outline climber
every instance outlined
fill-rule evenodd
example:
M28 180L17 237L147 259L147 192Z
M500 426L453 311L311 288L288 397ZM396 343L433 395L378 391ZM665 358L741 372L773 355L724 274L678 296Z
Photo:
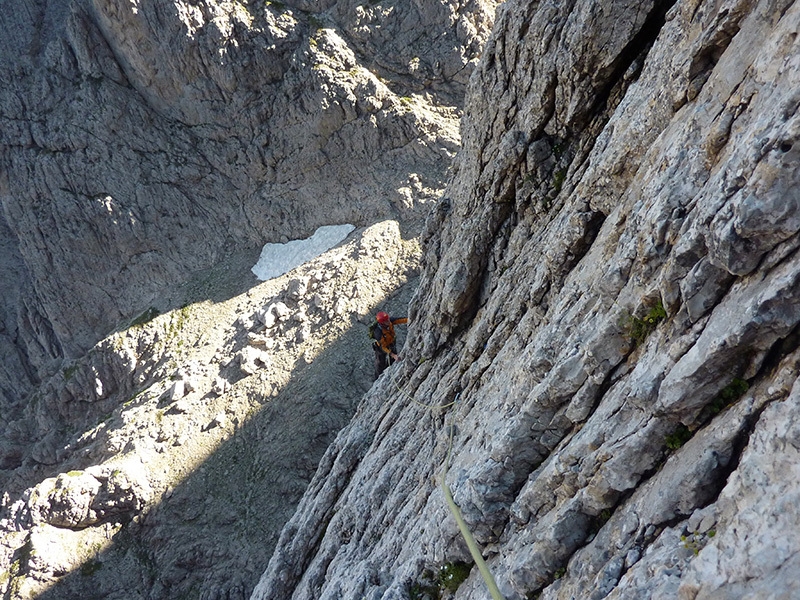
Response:
M407 323L408 319L404 317L400 318L392 318L385 312L381 311L376 314L376 321L371 325L369 330L370 338L374 340L372 345L375 357L375 379L377 379L390 363L390 361L397 361L401 358L397 355L396 348L396 337L394 325Z

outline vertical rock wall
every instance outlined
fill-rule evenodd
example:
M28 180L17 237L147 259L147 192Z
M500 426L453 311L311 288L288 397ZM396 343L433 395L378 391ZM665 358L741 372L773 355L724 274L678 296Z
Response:
M404 363L379 381L328 451L295 516L287 526L253 598L409 598L445 588L437 574L442 566L471 560L438 486L443 477L480 544L505 598L730 598L796 595L796 511L789 507L795 495L797 384L800 375L797 327L800 320L800 186L800 86L799 5L791 1L568 2L557 4L521 1L504 3L467 95L462 144L448 188L424 230L425 269L413 306ZM485 585L474 568L454 598L488 598Z
M16 355L22 367L1 383L5 402L13 405L42 376L53 372L63 356L78 357L112 329L154 303L164 289L217 262L238 248L309 235L318 225L350 222L362 226L390 216L411 223L420 216L420 207L438 196L443 174L459 142L457 124L464 85L491 24L494 2L445 2L429 8L425 3L291 2L128 2L79 0L59 4L22 0L0 7L0 24L7 33L0 42L0 203L2 294L3 355Z

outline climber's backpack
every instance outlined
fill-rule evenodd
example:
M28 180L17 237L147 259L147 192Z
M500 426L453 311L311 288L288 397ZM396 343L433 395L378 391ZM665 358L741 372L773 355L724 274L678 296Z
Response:
M369 328L369 337L374 340L379 341L382 337L382 332L379 323L375 320Z

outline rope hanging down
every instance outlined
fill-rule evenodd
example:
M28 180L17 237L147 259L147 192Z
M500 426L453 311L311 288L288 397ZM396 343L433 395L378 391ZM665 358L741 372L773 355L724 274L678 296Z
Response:
M454 517L463 537L483 579L487 586L493 600L505 600L498 588L494 578L484 560L480 548L471 531L462 516L458 506L453 499L451 491L445 480L449 465L452 446L453 426L451 426L449 441L448 452L443 471L440 476L440 483L447 505Z
M447 506L453 516L462 535L493 600L505 600L498 587L484 559L480 548L464 519L458 506L455 502L450 489L446 482L446 476L449 468L454 428L451 424L447 455L443 470L440 475L440 483ZM455 405L461 393L457 393L453 401L445 405L427 404L422 403L413 398L408 392L397 384L394 371L391 375L392 383L401 394L414 403L424 408L445 408Z
M460 391L454 398L453 401L443 405L438 405L433 403L429 404L425 404L418 401L409 393L404 388L400 388L396 380L394 370L391 373L391 380L396 389L406 398L415 404L423 408L427 408L431 409L436 408L448 408L455 405L460 395ZM389 367L393 364L390 358Z

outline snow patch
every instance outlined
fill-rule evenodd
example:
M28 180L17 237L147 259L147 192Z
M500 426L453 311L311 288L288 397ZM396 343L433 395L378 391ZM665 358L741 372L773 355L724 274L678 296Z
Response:
M356 227L351 224L331 225L319 227L311 237L300 240L293 240L286 243L267 243L263 248L258 261L251 269L258 279L264 281L282 275L320 255L338 244L348 236Z

